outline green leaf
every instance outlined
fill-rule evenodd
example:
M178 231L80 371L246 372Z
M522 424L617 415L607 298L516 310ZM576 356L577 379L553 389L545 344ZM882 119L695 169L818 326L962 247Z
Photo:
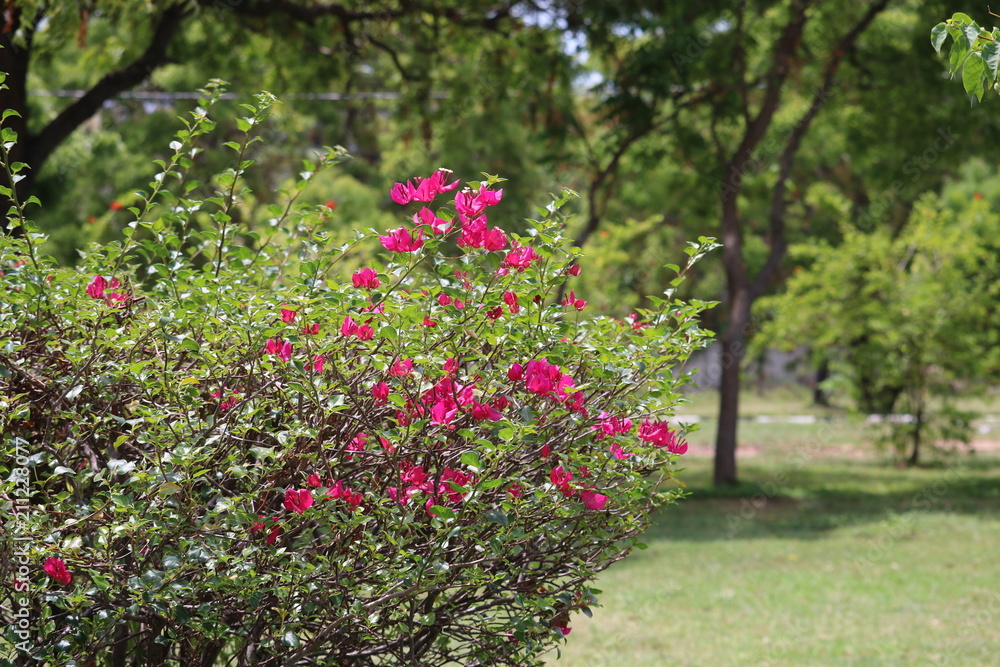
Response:
M970 25L964 26L961 29L966 41L967 47L972 50L978 40L980 32L979 26L974 23Z
M997 78L998 70L998 66L1000 66L1000 45L996 42L987 42L983 47L981 53L983 60L986 65L989 79L991 82Z
M460 461L465 465L475 469L475 472L478 472L483 468L478 453L474 451L469 451L464 453L460 457Z
M491 509L484 514L484 518L489 522L498 524L507 527L510 525L510 520L507 514L497 509Z
M164 497L175 494L181 491L181 487L177 483L173 482L166 482L160 486L157 493L160 497Z
M282 639L283 643L291 648L296 649L301 648L301 642L297 635L293 631L289 631L284 634Z
M949 64L949 71L952 76L956 75L960 70L968 53L968 49L963 42L956 41L953 45L951 50Z
M455 517L455 512L449 508L439 505L435 505L430 508L429 512L443 519L451 519Z
M973 52L968 57L963 68L963 83L965 90L970 97L974 97L979 101L983 100L984 90L983 78L986 70L986 65L981 54L977 52Z

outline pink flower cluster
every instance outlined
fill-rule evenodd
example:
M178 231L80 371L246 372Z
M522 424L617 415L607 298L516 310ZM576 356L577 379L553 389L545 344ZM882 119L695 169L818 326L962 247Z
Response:
M72 581L72 576L68 570L63 559L56 557L48 557L43 564L43 570L61 585L69 585Z
M639 439L649 442L658 447L665 448L671 453L680 455L684 454L688 450L688 446L685 442L678 440L677 433L671 429L666 422L658 422L647 419L641 423L638 432Z
M573 410L585 413L583 391L572 391L574 384L573 379L570 375L562 373L558 365L548 363L546 358L529 361L525 366L515 362L508 371L508 378L513 382L519 382L523 380L528 391L540 396L550 397L565 403Z
M374 289L381 285L377 272L373 269L369 268L364 268L352 275L352 281L355 288Z
M506 234L499 228L489 226L485 210L500 203L503 196L503 189L492 190L485 185L476 190L465 188L455 194L454 205L461 228L456 244L464 248L481 248L488 251L500 251L507 247L509 242ZM392 252L412 252L423 246L421 229L428 226L433 234L445 234L454 228L454 222L439 217L426 205L413 215L413 222L417 227L416 236L404 226L380 237L383 246ZM446 183L451 171L439 170L428 178L393 184L391 199L398 204L405 205L413 201L430 202L436 197L457 187L458 181ZM514 244L504 261L500 271L505 272L511 269L522 271L540 257L531 247Z
M459 504L463 501L467 492L460 490L474 482L474 478L468 474L446 466L441 474L437 485L422 466L402 461L399 468L400 486L387 487L387 492L390 498L402 505L407 505L412 497L421 493L426 494L425 510L430 515L430 508L435 505Z
M430 202L438 195L455 189L459 184L457 180L449 184L444 183L452 172L446 169L439 169L428 178L416 178L405 183L395 183L391 191L391 197L394 202L404 206L412 201Z
M365 341L370 340L374 335L374 331L369 323L361 324L356 323L351 316L347 315L345 318L340 330L343 337L356 337L360 340Z
M550 473L550 480L566 498L577 494L588 510L602 510L606 505L608 499L606 495L598 493L591 488L573 488L570 483L573 479L573 473L560 466L553 467ZM581 477L589 477L589 472L584 468L580 468Z
M286 362L290 361L293 350L293 346L289 341L285 341L281 339L268 339L265 346L265 353L269 355L276 356Z
M228 397L221 401L219 405L219 410L224 412L236 406L239 402L239 395L235 393L230 392ZM222 389L209 393L212 398L221 399L226 394L226 390Z
M124 294L114 291L108 291L120 287L121 283L117 278L112 278L110 282L100 275L95 275L93 279L86 289L87 294L94 299L104 300L107 305L112 306L116 306L121 305L128 298L128 294Z

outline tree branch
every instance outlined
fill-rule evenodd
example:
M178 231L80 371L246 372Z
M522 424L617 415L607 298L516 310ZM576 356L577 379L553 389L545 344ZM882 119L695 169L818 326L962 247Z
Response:
M830 59L825 67L822 82L815 92L809 107L790 133L779 161L779 175L772 197L769 213L769 253L764 265L756 277L751 287L752 299L763 294L776 273L787 249L787 241L784 235L784 218L787 207L786 194L788 181L802 141L812 122L827 100L834 86L840 63L854 51L858 37L865 31L878 14L886 8L889 0L877 0L854 26L838 40Z
M122 68L107 74L80 98L66 108L33 139L31 161L36 173L55 149L78 127L100 109L104 102L125 91L137 86L157 68L167 61L167 47L189 11L183 2L170 6L161 16L146 50L133 62Z

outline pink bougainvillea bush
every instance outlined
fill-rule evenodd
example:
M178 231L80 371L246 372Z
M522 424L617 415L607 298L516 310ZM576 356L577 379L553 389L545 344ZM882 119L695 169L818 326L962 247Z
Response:
M564 640L575 615L596 605L593 577L635 547L653 509L681 495L670 479L687 445L667 421L685 379L680 364L706 339L697 318L707 304L658 299L627 322L594 316L564 284L587 267L564 243L560 208L571 196L564 192L517 236L489 219L503 204L503 182L495 176L463 183L445 169L394 185L385 202L400 213L397 229L361 232L348 247L333 247L323 230L330 207L302 202L303 182L272 206L273 218L263 230L238 222L254 127L264 119L265 98L236 124L247 138L226 144L236 152L236 167L201 184L194 179L198 142L214 125L200 108L181 132L120 241L88 251L81 269L59 269L37 254L41 239L17 202L9 218L24 234L0 238L4 305L0 312L0 414L3 420L2 499L5 509L0 600L7 639L25 665L531 665ZM340 159L333 151L305 165L303 180ZM362 269L340 270L344 257L373 250ZM714 245L703 238L690 249L691 262Z

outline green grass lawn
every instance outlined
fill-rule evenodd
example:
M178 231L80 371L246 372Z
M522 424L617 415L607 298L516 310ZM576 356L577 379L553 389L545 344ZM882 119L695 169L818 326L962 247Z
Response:
M773 434L774 443L741 462L742 487L721 493L710 487L710 458L691 457L684 476L692 496L660 513L645 539L649 549L638 551L600 575L597 586L605 591L592 619L577 615L560 660L549 660L558 667L725 665L1000 665L1000 459L964 456L944 460L935 467L907 470L886 466L873 457L843 455L835 435L821 441L830 446L809 448L802 432Z

